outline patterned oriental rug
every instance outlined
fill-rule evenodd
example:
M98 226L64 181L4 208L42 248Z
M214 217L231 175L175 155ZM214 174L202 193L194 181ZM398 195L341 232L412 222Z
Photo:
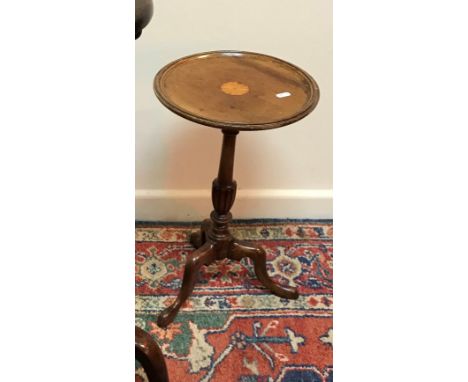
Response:
M332 362L332 303L333 299L332 290L332 242L333 232L332 221L294 220L233 221L231 231L237 238L254 242L266 249L269 273L277 282L298 287L300 295L299 300L286 300L273 295L258 283L249 259L244 259L241 263L227 260L203 267L193 294L185 304L172 324L164 331L155 324L158 313L173 301L180 287L186 255L195 249L188 242L190 233L199 227L194 223L136 223L136 324L150 333L159 344L165 356L171 382L191 381L204 382L327 382L333 381ZM136 365L136 381L147 381L143 370Z

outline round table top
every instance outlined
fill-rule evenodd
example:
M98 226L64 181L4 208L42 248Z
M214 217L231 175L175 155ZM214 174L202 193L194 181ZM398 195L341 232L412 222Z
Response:
M315 108L319 99L319 89L314 79L303 70L289 63L271 56L249 52L231 51L216 51L197 54L182 58L167 65L159 71L154 80L154 88L157 98L170 110L187 119L209 126L219 128L230 128L240 130L259 130L276 128L290 124L303 118Z

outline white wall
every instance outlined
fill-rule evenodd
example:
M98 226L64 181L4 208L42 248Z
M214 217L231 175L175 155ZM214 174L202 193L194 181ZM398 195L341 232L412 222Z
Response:
M235 218L283 217L296 218L330 218L332 214L332 4L330 0L203 0L193 1L171 0L155 0L155 13L151 22L135 45L136 49L136 219L141 220L199 220L208 216L211 209L210 193L211 181L216 176L222 135L219 130L195 124L173 114L159 103L153 93L152 84L154 76L161 67L173 60L192 53L222 49L235 49L269 54L298 65L314 77L321 89L321 98L317 107L309 116L293 125L274 130L255 132L242 132L238 135L236 150L235 178L238 183L238 197L232 211Z

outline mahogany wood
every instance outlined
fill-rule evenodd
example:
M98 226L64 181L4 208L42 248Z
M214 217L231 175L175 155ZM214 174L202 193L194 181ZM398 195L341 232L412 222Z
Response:
M314 79L303 70L292 64L274 57L256 53L237 51L216 51L197 54L179 59L167 65L159 71L154 80L154 91L161 103L176 114L195 122L222 130L223 140L218 176L212 183L212 201L214 209L208 219L204 220L199 231L192 234L190 240L197 250L187 257L181 289L175 301L158 316L157 324L161 327L165 327L173 321L182 305L193 291L197 274L201 267L226 258L239 261L246 256L253 261L256 275L260 282L275 295L283 298L294 299L298 298L298 289L277 285L267 273L265 250L234 238L228 228L232 217L230 210L235 200L237 185L233 177L235 147L236 137L239 131L247 131L271 129L288 125L305 117L315 108L319 100L319 88Z
M202 265L209 265L215 261L227 258L238 261L245 257L250 258L253 262L256 275L260 282L273 293L281 298L298 299L297 289L276 284L267 273L265 251L261 248L234 238L230 232L228 226L232 218L230 211L235 199L237 183L233 179L233 172L236 137L239 131L232 129L224 129L223 134L223 141L218 176L212 183L212 200L214 209L210 215L210 219L204 220L199 231L192 234L190 241L198 249L187 257L181 289L175 301L158 316L157 323L160 327L165 327L172 322L183 304L192 293L198 272Z
M215 51L196 54L182 58L167 65L158 72L154 80L154 91L161 103L175 113L185 118L207 126L224 129L229 128L245 131L272 129L288 125L305 117L316 107L319 99L319 88L314 79L303 70L292 64L274 57L258 53L239 51Z
M148 378L149 382L169 382L167 370L163 355L161 351L156 343L149 334L135 325L135 356L142 366Z

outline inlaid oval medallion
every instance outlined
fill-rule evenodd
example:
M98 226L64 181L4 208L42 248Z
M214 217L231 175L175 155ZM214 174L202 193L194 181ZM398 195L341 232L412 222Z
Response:
M225 94L238 96L243 95L249 92L249 87L243 83L232 81L233 82L228 82L224 83L221 85L221 89Z

